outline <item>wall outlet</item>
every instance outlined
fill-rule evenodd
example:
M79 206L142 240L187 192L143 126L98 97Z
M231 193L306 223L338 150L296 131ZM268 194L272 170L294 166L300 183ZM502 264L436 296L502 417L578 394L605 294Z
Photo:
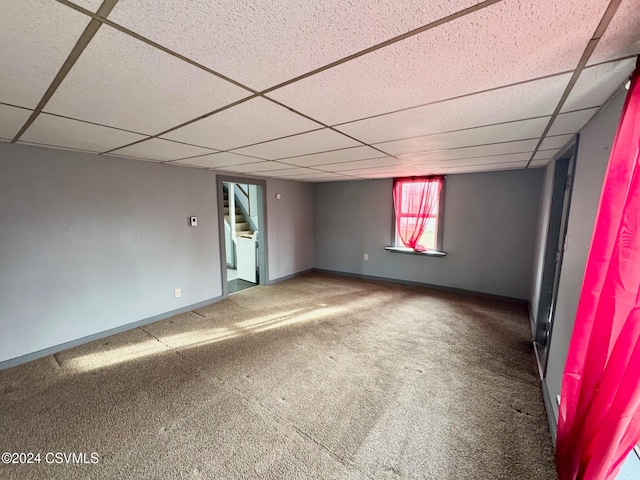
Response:
M369 257L367 253L365 253L364 256L364 260L367 261L369 260Z
M190 226L195 227L197 227L197 218L196 216L192 216L189 218L189 222Z
M175 297L176 299L181 298L181 288L176 288L174 292Z

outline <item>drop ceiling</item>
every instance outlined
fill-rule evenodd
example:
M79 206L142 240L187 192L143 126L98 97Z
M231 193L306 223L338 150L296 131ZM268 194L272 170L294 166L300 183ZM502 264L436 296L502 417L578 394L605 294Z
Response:
M311 182L535 168L546 165L627 81L640 51L640 0L538 0L444 0L428 2L413 0L352 1L230 0L3 0L0 12L0 141L98 153L108 162L113 156L186 167Z

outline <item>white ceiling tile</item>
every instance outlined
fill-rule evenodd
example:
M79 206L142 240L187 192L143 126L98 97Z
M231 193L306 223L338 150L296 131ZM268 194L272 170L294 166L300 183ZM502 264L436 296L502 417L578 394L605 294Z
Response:
M439 160L422 163L419 164L420 167L426 169L442 168L459 167L477 165L489 165L505 163L526 162L531 158L531 152L525 152L527 153L522 153L502 155L479 157L467 158L452 160Z
M280 178L300 175L306 175L316 173L326 174L326 172L320 172L305 168L287 168L285 169L281 169L264 171L256 172L256 174L269 177L276 177Z
M21 141L78 149L96 152L103 152L147 137L134 133L124 131L42 113L35 120L22 137Z
M406 165L404 166L375 167L357 169L357 170L342 171L341 173L362 177L368 177L374 175L381 175L385 176L392 175L401 175L405 176L410 175L424 175L424 169L420 169Z
M285 163L302 166L310 166L325 165L329 164L355 160L361 160L385 156L379 151L367 146L361 146L315 154L308 155L299 157L287 158Z
M253 146L238 149L236 153L241 153L271 160L339 149L360 145L359 143L345 136L328 129L324 129L316 131L302 134Z
M192 165L184 163L179 163L175 162L177 163L167 163L164 165L174 165L180 167L185 167L199 169L205 169L208 167L205 167L197 165Z
M362 180L362 177L352 176L331 176L327 177L307 178L298 179L295 181L300 181L312 183L332 182L337 181L353 181Z
M526 120L462 130L445 133L410 138L377 144L375 146L392 155L396 155L442 149L455 148L491 143L535 138L541 135L550 117L542 117L536 119Z
M526 168L528 162L510 162L508 163L502 163L487 165L478 165L458 167L443 168L445 167L434 168L431 173L434 174L447 174L470 173L476 173L507 170L522 169Z
M193 157L193 158L185 160L174 161L166 164L169 165L183 166L197 168L201 168L205 169L210 168L200 159L205 157Z
M285 176L281 176L273 177L281 179L300 182L311 183L327 182L347 180L359 180L359 177L351 177L335 175L330 176L316 177L307 177L295 176L289 177Z
M357 170L364 168L377 167L405 167L407 164L393 157L384 157L382 158L346 162L320 166L315 167L319 170L336 172L340 171Z
M263 172L267 172L275 170L282 170L291 169L291 165L282 164L277 162L267 161L263 161L255 163L220 167L220 170L235 172L248 173L255 173L261 176Z
M1 7L0 22L0 94L0 101L27 107L35 108L56 75L89 22L90 18L55 1L35 0L4 0Z
M374 179L387 178L408 177L430 175L430 172L422 171L409 172L405 171L390 171L388 172L368 172L359 174L356 178L365 179Z
M478 0L454 0L429 4L416 0L364 2L346 2L339 0L324 0L321 4L291 0L224 0L213 2L197 2L181 0L120 0L109 17L114 21L250 87L262 90L290 79L475 4Z
M622 1L611 22L589 60L588 64L592 64L629 55L635 55L640 53L640 16L640 6L637 0L622 0Z
M582 71L570 94L562 108L562 112L598 106L602 105L614 91L619 86L628 78L635 68L635 59L628 59L623 61L608 63L587 68Z
M260 159L235 154L227 152L221 152L172 162L173 163L194 166L200 166L206 168L218 168L259 162Z
M342 173L326 172L321 172L315 171L314 173L310 173L293 175L288 175L289 178L309 179L322 178L322 179L329 178L339 178L348 177L350 176ZM280 171L283 172L285 171Z
M447 150L441 150L403 155L399 157L414 164L420 164L435 160L450 160L491 156L508 154L533 152L538 140L525 140L503 143L469 147Z
M539 137L547 119L556 106L571 74L565 74L503 88L494 87L573 68L609 0L595 0L587 5L577 0L532 2L504 1L270 93L285 103L328 123L343 122L337 128L392 155L409 155L420 170L440 160L491 157L529 154L534 149L520 140ZM349 3L333 0L322 1L322 7L286 0L199 2L175 0L120 0L110 18L253 87L265 88L478 2L478 0L458 0L429 5L413 0ZM44 110L153 135L248 96L249 92L107 26L103 25ZM298 167L351 168L364 171L386 163L385 154L325 128L307 119L262 98L254 98L168 134L166 138L205 146L209 149L155 139L118 151L114 155L158 161L176 160L177 165L224 169L257 163L263 158L283 162L266 165L313 176ZM6 0L0 19L0 64L13 67L0 72L0 101L32 107L38 102L90 19L54 0ZM634 68L635 58L585 68L555 122L535 159L557 152L588 119L607 98ZM23 142L94 151L116 147L143 138L137 134L42 114L27 131ZM638 0L625 0L589 62L608 60L640 51ZM0 105L0 137L12 138L31 112ZM71 0L94 12L103 0ZM208 154L213 149L234 150L260 158L249 158L229 153ZM285 171L267 170L268 174L284 177ZM471 92L489 88L496 89L476 95ZM430 102L422 107L402 109Z
M162 137L222 150L226 150L320 128L320 125L263 98L255 98L167 134Z
M103 25L46 106L46 111L103 124L144 133L155 134L245 97L248 92L118 31Z
M43 144L31 142L17 141L18 144L28 145L58 150L70 151L75 152L84 152L94 154L96 153L93 151L76 148L72 148L60 146Z
M573 139L574 135L572 134L566 134L568 135L551 136L547 136L543 141L539 149L540 150L561 149L566 145Z
M103 0L71 0L71 3L73 3L90 11L94 12L94 13L98 11L103 2Z
M554 158L561 150L559 149L551 149L547 150L538 150L535 155L533 159L534 163L536 161L543 161L541 160L547 161Z
M462 129L520 120L552 114L571 76L566 74L473 95L367 119L338 126L337 129L370 144Z
M12 140L27 120L31 114L31 110L24 109L1 104L0 105L0 139Z
M534 168L543 167L549 164L552 160L553 159L541 159L539 160L534 160L529 164L529 168Z
M291 180L310 183L322 183L326 182L345 181L349 181L364 180L360 177L336 176L330 177L322 177L316 178L300 179L296 179L292 178Z
M114 151L114 155L121 155L157 161L170 161L203 154L210 153L211 150L199 147L178 143L156 138Z
M307 179L291 178L285 179L287 180L306 183L322 183L339 181L350 180L363 180L358 177L326 177L328 178Z
M595 115L599 108L599 107L577 111L569 113L564 113L557 116L548 133L549 136L575 133L579 132L590 119Z
M102 155L102 156L107 157L112 157L128 159L132 160L149 162L156 163L161 162L160 160L156 160L148 158L138 157L120 154L117 152L113 153L107 153Z
M539 2L529 2L518 0L505 0L420 34L322 72L270 93L269 95L328 124L333 124L435 101L574 69L608 4L608 0L593 0L587 3L579 0L547 1L541 7Z

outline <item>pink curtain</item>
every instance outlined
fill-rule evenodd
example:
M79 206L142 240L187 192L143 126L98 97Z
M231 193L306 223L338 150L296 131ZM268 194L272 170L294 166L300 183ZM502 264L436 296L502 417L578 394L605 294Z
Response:
M602 192L563 379L557 440L556 461L560 480L613 480L623 461L640 438L640 168L639 164L640 134L640 97L639 68L635 69L613 146Z
M443 178L442 176L430 177L395 178L393 184L394 207L396 218L396 226L403 244L418 251L424 251L426 247L417 244L425 230L429 215L436 214Z

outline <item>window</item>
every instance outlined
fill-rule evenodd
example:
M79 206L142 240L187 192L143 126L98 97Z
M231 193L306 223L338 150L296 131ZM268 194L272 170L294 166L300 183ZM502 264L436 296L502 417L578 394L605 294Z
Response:
M394 180L393 192L395 216L394 229L395 247L410 249L417 252L432 250L438 251L442 249L441 241L442 223L442 197L444 189L444 176L432 177L399 178Z

